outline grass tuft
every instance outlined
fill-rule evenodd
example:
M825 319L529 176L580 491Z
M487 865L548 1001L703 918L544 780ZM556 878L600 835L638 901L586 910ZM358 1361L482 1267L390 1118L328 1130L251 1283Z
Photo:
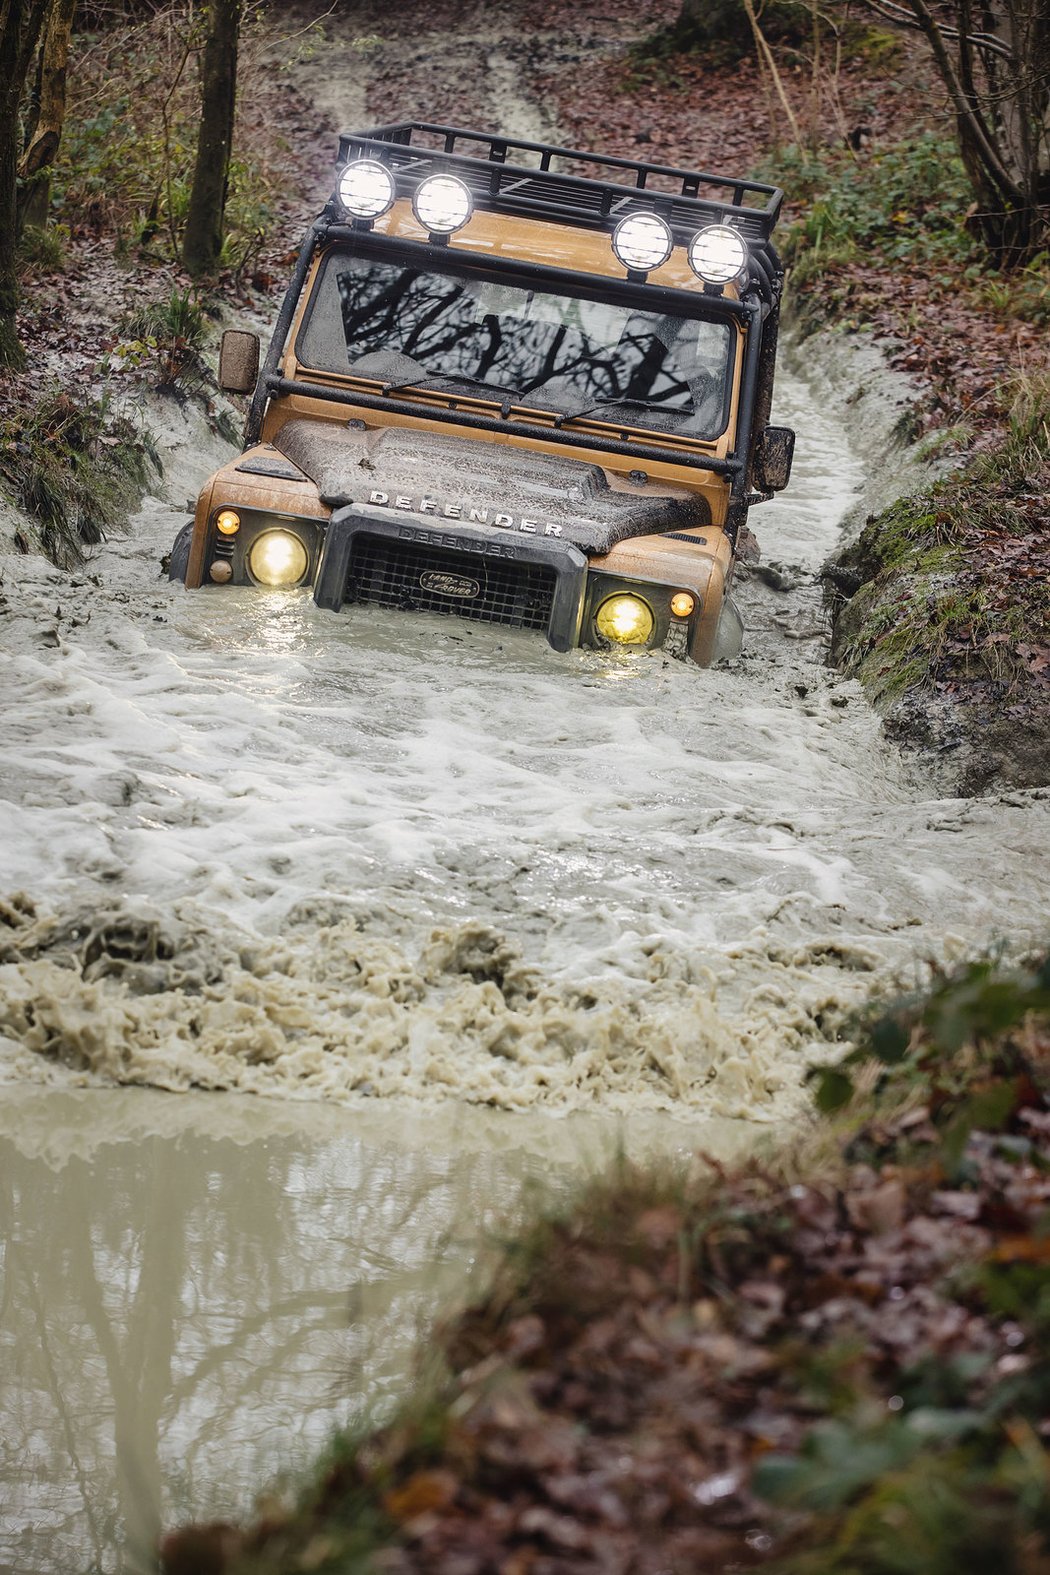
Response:
M203 358L203 349L207 335L207 319L199 299L188 289L173 289L167 298L137 306L124 316L119 326L126 339L117 352L126 364L146 371L154 385L161 392L186 396L201 393L214 382Z
M85 552L122 524L151 479L162 468L149 433L122 415L113 415L105 399L75 402L66 393L55 388L27 411L0 423L0 470L21 509L39 524L41 549L60 567L73 568L84 560Z

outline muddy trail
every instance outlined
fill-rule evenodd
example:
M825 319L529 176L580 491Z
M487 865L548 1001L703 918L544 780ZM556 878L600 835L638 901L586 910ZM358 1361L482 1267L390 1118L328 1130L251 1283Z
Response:
M663 657L553 652L535 638L424 616L320 613L306 593L186 593L158 569L202 479L227 452L191 412L157 411L167 462L164 482L129 526L72 578L33 558L3 561L0 895L0 1076L10 1087L2 1133L11 1300L0 1343L22 1351L5 1427L19 1482L0 1552L18 1570L137 1567L160 1515L236 1513L270 1472L302 1461L330 1427L393 1394L419 1321L472 1261L477 1230L529 1174L565 1175L627 1126L667 1150L716 1142L710 1119L733 1118L739 1135L786 1121L802 1108L801 1076L872 989L920 974L928 960L1045 938L1046 795L947 801L899 758L858 688L828 669L819 570L869 479L872 433L850 430L843 369L793 368L787 357L774 416L800 434L791 490L752 516L764 561L738 588L748 630L741 660L708 672ZM392 35L362 57L338 32L300 71L323 114L362 123L397 83L428 114L427 82L496 82L508 132L553 132L528 92L528 45L487 10L485 28L431 47ZM177 1102L118 1093L115 1084L188 1092ZM347 1285L372 1286L372 1303L348 1310ZM44 1306L56 1308L48 1339L32 1345ZM214 1098L218 1091L265 1095L266 1103Z
M799 1072L875 982L960 950L1038 937L1046 804L1036 795L944 802L898 758L857 689L829 670L817 572L866 483L872 432L850 433L841 367L830 384L812 362L794 374L787 356L775 416L799 431L799 458L788 494L753 511L764 562L739 588L748 630L743 660L708 673L663 657L553 652L533 638L430 617L322 614L305 593L192 595L160 578L158 565L183 518L179 505L223 455L222 445L185 411L158 412L168 456L163 493L73 579L34 559L8 561L2 634L8 695L0 754L7 827L0 890L7 895L0 1028L6 1077L63 1084L93 1080L358 1102L377 1097L458 1098L513 1109L703 1112L769 1122L796 1108ZM521 37L513 11L487 8L435 42L387 25L366 49L330 20L327 44L298 66L302 87L332 122L363 121L398 93L434 115L458 83L482 79L497 87L508 130L529 136L555 131L528 88L540 40ZM609 44L598 28L571 44L592 54Z
M303 594L224 593L222 602L161 582L157 565L182 517L157 500L73 582L41 563L20 563L3 630L10 697L1 749L7 806L5 959L0 1017L6 1077L68 1084L86 1079L348 1101L399 1095L521 1108L696 1111L769 1122L792 1112L803 1067L874 981L918 958L1036 935L1041 918L1033 875L1046 803L1020 796L971 803L930 800L887 745L859 691L826 669L817 571L861 475L842 426L806 385L785 375L779 413L803 434L797 482L759 521L767 565L743 585L748 654L730 669L704 672L662 656L557 655L535 640L438 619L324 614ZM171 481L206 458L197 451L169 469Z

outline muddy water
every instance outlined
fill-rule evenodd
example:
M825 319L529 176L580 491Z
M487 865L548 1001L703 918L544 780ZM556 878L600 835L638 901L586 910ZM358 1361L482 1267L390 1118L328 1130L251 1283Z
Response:
M9 695L0 754L7 828L0 890L28 895L9 920L0 1006L3 1069L18 1080L193 1086L352 1102L399 1094L527 1109L669 1110L776 1120L795 1107L800 1066L875 975L916 956L1030 933L1039 922L1046 803L1020 797L981 804L930 801L885 742L858 690L823 668L822 617L813 576L860 478L835 418L787 380L782 412L804 435L799 477L788 495L754 517L778 590L755 576L745 587L749 653L733 670L703 672L664 657L553 652L533 637L398 613L321 614L305 593L187 592L157 579L156 564L179 519L157 503L70 588L39 564L24 568L3 629Z
M0 1370L3 1376L0 1482L0 1569L19 1575L149 1569L158 1529L186 1516L225 1517L247 1513L257 1492L278 1474L294 1480L335 1428L377 1413L400 1385L423 1320L474 1272L480 1239L503 1214L522 1180L542 1176L546 1187L607 1150L608 1132L586 1116L555 1123L461 1108L437 1119L424 1108L353 1112L197 1094L178 1099L143 1091L22 1091L0 1112ZM707 1127L702 1140L721 1149L735 1140L732 1130Z
M871 985L930 956L1039 934L1046 883L1045 801L1028 794L977 803L935 800L887 746L858 689L826 671L816 570L861 479L835 416L802 384L785 378L781 414L804 435L790 495L754 514L769 570L740 587L749 625L747 655L731 669L706 673L662 658L553 653L534 640L421 617L321 615L305 595L188 594L156 576L180 516L157 501L73 583L25 559L6 565L0 889L9 899L0 936L0 1075L11 1087L0 1129L4 1290L0 1310L4 1498L0 1569L139 1568L159 1515L235 1513L273 1472L297 1466L330 1428L391 1394L419 1320L470 1265L481 1226L531 1173L559 1178L617 1138L707 1148L732 1136L711 1119L774 1124L799 1109L799 1073ZM184 435L171 486L182 497L217 455L186 456Z

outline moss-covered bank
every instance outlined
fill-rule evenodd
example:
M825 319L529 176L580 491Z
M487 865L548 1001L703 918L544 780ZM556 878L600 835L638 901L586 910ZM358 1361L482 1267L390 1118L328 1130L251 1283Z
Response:
M162 1551L166 1575L392 1571L466 1575L728 1571L760 1566L797 1574L1036 1575L1050 1564L1050 958L1010 971L985 962L936 980L930 993L872 1014L845 1062L816 1074L817 1122L799 1149L732 1171L617 1168L559 1212L544 1212L503 1248L489 1290L432 1340L415 1395L384 1428L335 1439L296 1506L270 1505L252 1527L200 1526L169 1534Z
M882 344L889 365L912 379L912 404L897 424L895 450L882 458L881 495L902 461L901 441L911 445L909 459L963 454L951 478L905 496L875 515L827 572L833 619L833 660L861 680L896 740L922 751L941 768L943 786L966 795L999 786L1039 786L1050 782L1050 377L1045 330L1050 304L1050 267L1045 256L1011 275L992 266L967 226L968 188L961 164L943 130L927 130L857 156L847 147L781 151L767 166L803 206L785 232L782 250L790 267L789 312L799 339L832 327L847 361L851 333L862 330ZM900 489L914 487L912 463Z
M833 659L861 680L894 736L933 755L943 764L956 791L972 794L994 785L1031 787L1050 783L1050 521L1047 516L1050 466L1050 383L1025 385L1016 398L1005 435L992 450L920 494L903 498L868 520L860 535L827 570L833 610Z

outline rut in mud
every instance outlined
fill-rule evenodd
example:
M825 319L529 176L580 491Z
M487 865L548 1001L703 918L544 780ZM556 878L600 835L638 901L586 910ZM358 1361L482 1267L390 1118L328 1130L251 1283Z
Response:
M929 801L886 744L858 689L827 670L817 572L861 477L842 426L802 382L783 376L779 414L801 432L799 471L788 496L755 514L767 561L740 589L749 628L746 657L730 670L702 671L662 656L557 655L535 639L427 617L320 613L305 594L188 593L159 579L157 565L181 517L156 501L72 583L42 563L20 564L3 634L11 691L1 755L12 833L5 852L5 889L26 895L8 907L0 1016L7 1076L68 1082L90 1077L170 1088L203 1087L344 1100L403 1094L426 1099L459 1097L511 1108L659 1108L774 1119L793 1109L801 1068L875 978L915 957L1036 934L1040 916L1030 876L1044 804L1022 798L975 803ZM170 485L215 456L179 456Z
M86 1079L353 1101L399 1094L430 1100L457 1097L509 1108L705 1111L771 1121L795 1108L800 1071L874 981L944 952L1036 938L1042 922L1033 862L1045 858L1038 794L978 802L937 801L887 745L859 690L825 667L826 633L816 575L864 478L833 396L809 377L781 375L778 418L799 429L799 458L790 492L752 516L766 562L739 589L749 627L745 657L730 670L703 672L665 658L552 652L534 638L431 618L318 612L306 594L187 593L157 572L182 516L157 499L73 581L35 560L9 564L2 638L10 692L0 756L10 831L3 860L2 1070L8 1078L68 1083ZM340 37L299 70L324 113L362 119L369 109L367 72L412 92L453 70L496 83L509 132L539 135L553 131L528 91L528 44L495 9L434 52L395 34L368 56ZM182 500L220 458L219 445L173 413L166 495Z

